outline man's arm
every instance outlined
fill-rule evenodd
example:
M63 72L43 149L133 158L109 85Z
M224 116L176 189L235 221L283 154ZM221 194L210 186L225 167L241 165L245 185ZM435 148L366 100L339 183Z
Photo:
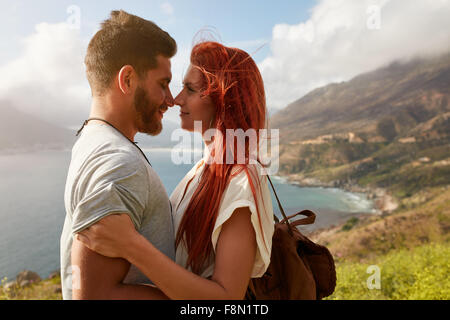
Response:
M155 287L144 285L130 285L122 283L130 267L130 263L126 260L118 258L109 258L101 255L89 249L74 237L72 248L72 252L71 256L72 266L77 266L80 273L79 276L73 277L73 282L79 283L72 283L72 299L100 300L113 299L117 300L128 299L169 299L160 290Z

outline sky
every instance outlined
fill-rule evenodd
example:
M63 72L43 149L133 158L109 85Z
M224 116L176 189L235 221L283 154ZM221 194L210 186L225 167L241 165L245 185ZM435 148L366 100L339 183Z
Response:
M190 0L105 1L47 0L36 1L14 0L0 0L0 100L8 101L20 110L67 127L76 127L88 116L91 100L83 62L87 44L103 20L107 19L111 10L121 9L153 21L169 33L178 42L178 53L172 60L173 79L171 89L174 96L180 91L182 78L188 66L190 51L199 31L210 30L208 34L226 45L244 49L252 55L258 65L264 80L268 107L272 113L282 109L315 88L334 82L346 81L363 72L370 71L399 59L403 60L419 55L433 55L450 51L450 0L285 0L275 1L235 0L222 1ZM167 120L179 122L177 106L164 115Z

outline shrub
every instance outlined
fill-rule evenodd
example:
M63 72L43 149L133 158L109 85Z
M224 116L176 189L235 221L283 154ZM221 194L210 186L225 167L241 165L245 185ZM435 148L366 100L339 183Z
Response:
M348 231L352 229L359 221L360 220L356 217L351 217L353 218L348 219L346 223L343 226L341 230L344 231Z

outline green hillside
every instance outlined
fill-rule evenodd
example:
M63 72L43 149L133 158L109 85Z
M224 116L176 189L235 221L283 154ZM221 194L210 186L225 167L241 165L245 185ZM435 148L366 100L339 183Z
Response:
M372 188L383 188L399 199L409 196L425 187L442 186L450 184L450 62L450 54L430 59L416 59L407 63L394 63L386 67L357 77L345 83L333 84L317 89L278 113L271 120L271 128L280 128L280 173L303 185L316 186L332 186L351 189L355 187Z

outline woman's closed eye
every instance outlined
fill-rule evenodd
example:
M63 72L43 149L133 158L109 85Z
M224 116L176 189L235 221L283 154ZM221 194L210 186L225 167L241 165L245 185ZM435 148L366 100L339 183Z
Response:
M188 92L195 93L196 91L190 87L185 85L184 88L187 89Z
M194 89L191 85L192 84L187 83L183 83L183 89L185 89L189 92L191 93L195 93L198 91Z

